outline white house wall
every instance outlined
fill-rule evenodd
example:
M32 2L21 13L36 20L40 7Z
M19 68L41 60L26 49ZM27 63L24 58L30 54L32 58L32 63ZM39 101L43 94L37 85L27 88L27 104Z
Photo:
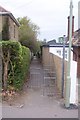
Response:
M61 47L50 47L49 50L49 52L54 54L55 55L56 55L61 58L63 58L63 48ZM65 48L65 51L67 51L67 59L65 58L67 61L68 59L68 48ZM73 60L73 52L71 50L71 60ZM58 54L57 51L61 51L61 55Z

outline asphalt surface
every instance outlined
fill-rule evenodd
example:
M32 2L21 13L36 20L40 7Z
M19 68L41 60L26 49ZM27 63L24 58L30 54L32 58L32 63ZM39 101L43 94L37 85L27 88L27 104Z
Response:
M55 83L55 81L53 80L48 79L44 79L45 75L44 70L42 66L39 61L35 58L34 58L31 64L30 69L30 77L29 81L25 84L23 92L16 101L15 101L11 104L4 102L3 101L2 110L2 117L5 118L78 118L78 109L70 109L70 110L65 108L64 105L64 101L61 97L59 93L56 88Z

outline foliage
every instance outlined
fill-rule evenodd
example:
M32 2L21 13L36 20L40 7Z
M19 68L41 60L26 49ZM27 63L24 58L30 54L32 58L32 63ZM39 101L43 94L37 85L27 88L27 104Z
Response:
M24 18L18 18L18 22L20 23L19 32L19 40L21 43L23 45L29 48L30 48L31 51L34 52L36 51L36 46L37 36L39 33L39 27L33 23L32 24L31 20L26 17L22 17Z
M14 83L13 83L15 87L19 89L20 87L21 89L21 87L24 83L24 82L26 75L28 75L29 66L30 62L30 53L29 49L23 46L22 47L22 52L21 56L22 56L20 60L21 61L17 63L17 61L14 62L16 62L15 65L15 70L14 79Z
M29 49L23 46L20 46L22 45L18 42L12 41L4 41L0 42L0 43L2 46L2 52L3 50L2 58L5 59L6 63L7 61L8 51L9 53L9 60L8 69L7 69L8 71L7 84L15 87L15 89L21 89L24 82L24 80L29 68L30 57L30 53ZM3 68L4 66L4 61L3 63ZM3 71L4 73L4 68Z

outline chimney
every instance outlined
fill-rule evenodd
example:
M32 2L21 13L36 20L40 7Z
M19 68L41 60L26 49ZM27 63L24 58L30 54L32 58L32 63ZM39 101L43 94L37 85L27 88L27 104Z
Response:
M74 15L72 18L72 38L74 35ZM70 16L68 16L68 41L69 39L69 33L70 31L69 32L70 26L69 28L70 20Z

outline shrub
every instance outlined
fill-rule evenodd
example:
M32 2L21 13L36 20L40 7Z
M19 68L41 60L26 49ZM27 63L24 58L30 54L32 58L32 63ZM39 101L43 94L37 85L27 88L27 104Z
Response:
M16 62L15 65L14 79L13 83L15 87L15 88L20 89L21 89L24 83L24 82L26 75L28 75L29 68L30 60L30 53L29 49L23 46L22 47L22 56L19 62L14 61Z
M20 46L22 45L18 42L12 41L1 41L0 44L1 47L2 45L2 49L3 57L2 55L3 59L3 79L4 77L4 61L6 64L8 59L7 74L7 86L12 86L17 90L21 89L24 83L24 80L26 76L28 73L30 61L30 50L27 48L23 46ZM9 52L9 56L8 54Z

